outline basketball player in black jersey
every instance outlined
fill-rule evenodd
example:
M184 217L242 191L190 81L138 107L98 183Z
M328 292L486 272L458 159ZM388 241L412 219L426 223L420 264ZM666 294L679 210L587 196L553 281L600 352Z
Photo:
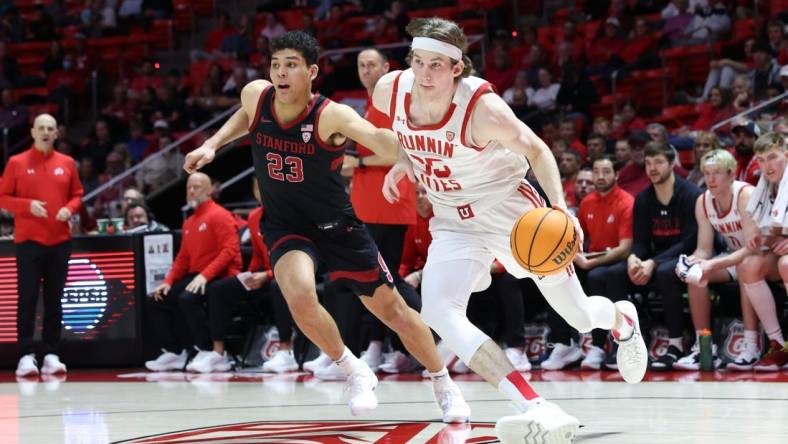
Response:
M184 167L189 174L212 161L216 151L226 144L246 134L250 135L255 170L260 186L265 213L260 230L269 249L275 277L299 328L348 375L351 411L355 416L375 408L378 403L373 391L378 379L365 363L353 355L344 345L334 321L318 302L314 277L318 255L327 264L332 279L345 281L361 299L367 308L398 334L407 348L430 372L436 399L442 410L444 422L465 422L469 420L470 409L442 363L429 330L416 311L409 308L393 286L392 276L365 227L356 217L340 176L346 137L366 146L382 156L396 157L398 148L394 134L389 130L376 128L347 106L311 92L312 82L318 74L318 47L315 39L302 31L291 31L273 40L270 75L272 82L257 80L246 85L241 92L242 107L204 144L187 155Z

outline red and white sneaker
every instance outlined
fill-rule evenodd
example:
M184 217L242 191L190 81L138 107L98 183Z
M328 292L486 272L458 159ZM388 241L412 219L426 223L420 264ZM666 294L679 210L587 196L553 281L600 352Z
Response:
M769 350L759 361L754 364L753 369L758 372L775 372L779 370L788 363L788 346L779 344L776 340L771 340Z
M640 330L638 314L634 305L628 301L619 301L615 303L616 309L622 314L631 325L633 330L629 338L620 338L617 331L612 332L614 339L618 345L617 356L617 363L619 372L626 382L632 384L640 382L644 377L648 364L648 356L647 349Z
M752 343L745 341L744 343L744 347L740 353L736 357L733 362L731 362L726 365L726 369L730 371L738 371L747 372L751 371L758 360L760 356L760 350L758 350L756 343Z

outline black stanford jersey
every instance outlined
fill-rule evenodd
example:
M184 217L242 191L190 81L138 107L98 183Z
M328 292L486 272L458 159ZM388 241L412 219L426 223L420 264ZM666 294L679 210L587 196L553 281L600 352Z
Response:
M263 226L287 227L311 233L316 229L325 230L344 224L348 219L356 219L340 173L343 162L345 147L331 145L319 139L317 127L321 112L332 101L316 93L302 114L291 122L284 125L278 121L273 105L275 89L270 85L262 92L258 102L255 118L250 126L250 138L256 175L259 182L263 206L266 210Z

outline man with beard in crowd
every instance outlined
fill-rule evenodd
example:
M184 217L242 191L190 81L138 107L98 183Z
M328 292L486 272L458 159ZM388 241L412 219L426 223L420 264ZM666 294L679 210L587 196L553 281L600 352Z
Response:
M760 129L756 123L751 121L743 121L736 125L732 129L732 133L735 146L735 156L737 163L735 175L736 180L743 181L755 186L760 176L760 167L757 159L754 155L753 147L756 140L761 134Z

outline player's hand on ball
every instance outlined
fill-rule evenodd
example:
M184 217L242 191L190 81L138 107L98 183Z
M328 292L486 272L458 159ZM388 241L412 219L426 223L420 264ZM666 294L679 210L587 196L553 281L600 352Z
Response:
M215 152L212 146L205 143L202 146L192 151L186 155L183 168L187 173L192 174L207 164L213 161L215 156Z
M559 211L563 212L570 219L574 225L576 234L577 232L578 251L581 252L583 251L584 239L584 233L581 227L579 220L569 211L565 208L559 205L553 205L552 208Z
M392 204L397 202L400 197L400 192L398 186L399 181L406 175L410 181L414 183L416 181L412 166L408 160L400 160L391 168L385 177L383 189L382 191L385 199Z

